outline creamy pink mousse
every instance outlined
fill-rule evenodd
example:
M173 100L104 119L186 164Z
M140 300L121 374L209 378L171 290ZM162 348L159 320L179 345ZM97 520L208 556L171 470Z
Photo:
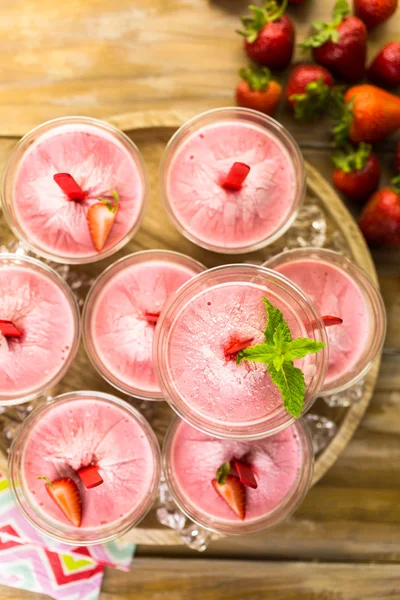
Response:
M107 370L111 375L125 390L142 393L161 393L154 370L152 356L155 322L146 320L146 314L158 315L169 297L182 285L198 272L170 260L148 260L129 265L110 279L102 288L94 304L90 319L90 333L96 354L102 368Z
M330 384L352 369L365 352L370 334L370 326L368 305L362 292L354 280L345 271L330 263L322 260L307 260L303 259L273 267L278 271L290 279L312 298L322 315L333 315L343 319L343 324L329 327L327 331L329 348L329 363L327 375L324 381L325 385Z
M285 223L291 211L295 196L295 174L293 164L287 151L274 135L257 125L235 121L221 121L196 131L178 146L172 159L167 176L166 191L175 217L187 232L205 244L228 249L241 248L258 244L279 230ZM244 162L252 168L239 192L224 189L221 184L234 162Z
M44 252L72 259L87 258L97 254L90 235L87 220L87 213L90 206L98 201L99 197L109 196L111 190L117 191L120 199L120 210L102 252L106 252L128 234L139 218L143 203L143 180L138 164L125 146L109 132L93 125L75 123L58 126L42 135L30 145L20 161L14 184L14 207L19 227L30 241ZM70 201L53 179L53 175L62 172L70 173L79 185L88 194L84 202Z
M23 477L29 496L30 502L36 504L38 511L66 525L73 526L49 496L45 488L45 482L37 478L46 475L51 481L64 477L72 478L79 488L83 508L81 530L117 523L147 501L152 484L155 470L154 457L150 442L140 423L118 406L97 400L83 397L79 400L73 400L54 405L35 426L29 434L25 445L23 459ZM91 489L86 489L75 471L93 462L97 464L103 480L103 484Z
M228 283L214 286L199 293L180 312L172 325L168 346L168 369L177 393L193 411L220 423L231 424L260 422L282 408L283 402L280 392L272 382L264 364L245 361L237 365L234 358L227 358L225 352L232 338L244 339L253 338L251 346L263 342L267 316L262 297L267 297L273 305L281 310L294 338L306 336L304 327L292 310L270 291L254 284ZM306 370L308 357L296 362L297 366Z
M4 337L0 332L0 400L8 400L10 396L22 398L43 390L64 366L69 357L76 331L73 311L70 303L64 292L51 278L28 267L6 264L0 265L0 319L12 321L23 334L22 338Z
M203 513L206 519L212 518L227 522L242 522L213 488L212 483L217 469L220 465L233 459L242 460L251 466L258 484L257 489L246 488L246 506L245 521L252 521L263 517L277 508L293 492L298 480L302 459L300 443L295 429L291 427L275 435L258 441L244 442L218 439L198 431L182 421L178 426L172 442L170 465L174 484L187 505L195 508Z

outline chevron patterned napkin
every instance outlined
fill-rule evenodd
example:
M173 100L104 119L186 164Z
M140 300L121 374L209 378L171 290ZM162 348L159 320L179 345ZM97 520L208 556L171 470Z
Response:
M127 572L131 565L136 545L127 542L122 539L100 545L87 547L74 547L53 541L37 532L21 515L15 505L10 491L7 479L0 474L0 584L31 591L44 593L57 600L98 600L105 566L110 566Z

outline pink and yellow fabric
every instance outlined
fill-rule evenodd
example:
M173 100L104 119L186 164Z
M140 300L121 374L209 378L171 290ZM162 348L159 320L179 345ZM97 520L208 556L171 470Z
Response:
M57 600L98 600L105 566L109 566L127 572L131 566L135 545L127 542L122 539L102 545L76 548L50 540L35 530L21 515L15 505L8 484L8 480L0 474L0 584L31 591L44 593Z

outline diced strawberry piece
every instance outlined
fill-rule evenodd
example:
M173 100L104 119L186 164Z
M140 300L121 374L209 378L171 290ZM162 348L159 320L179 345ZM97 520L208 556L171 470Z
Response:
M325 327L341 324L343 323L343 319L335 316L327 315L322 317Z
M74 201L81 201L86 198L86 194L71 175L68 173L58 173L53 176L54 180L57 184L67 196L69 200Z
M225 179L222 183L222 187L232 190L240 190L244 182L250 171L250 167L246 164L241 162L235 162L231 168L228 174Z
M46 477L39 477L39 479L44 479L46 482L45 486L49 495L67 518L75 527L80 527L82 519L82 504L80 494L76 484L71 478L62 478L52 482Z
M98 486L102 484L103 480L99 472L97 467L94 465L89 465L78 470L77 473L80 478L87 489L90 489Z
M237 460L233 460L233 465L236 469L240 480L245 486L255 489L259 486L258 485L251 467Z
M119 207L118 205L111 207L103 202L98 202L91 206L88 211L87 218L89 229L93 243L97 251L101 251L105 244L116 219Z
M144 314L144 317L147 322L155 325L158 321L160 314L160 312L154 313L146 311Z
M243 350L250 346L253 341L254 341L254 337L244 338L240 338L233 335L229 340L229 341L226 347L224 348L225 356L229 357L236 354L242 350Z
M228 475L223 484L219 484L216 479L212 479L212 485L218 494L241 520L244 520L245 516L245 488L242 482L236 477L232 475Z
M0 332L6 337L14 337L18 338L22 337L23 333L21 330L16 327L12 321L8 320L0 320Z

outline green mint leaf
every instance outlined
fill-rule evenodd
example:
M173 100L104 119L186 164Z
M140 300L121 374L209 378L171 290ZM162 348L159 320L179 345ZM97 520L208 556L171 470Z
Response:
M244 360L250 360L255 362L259 362L268 364L273 359L276 354L276 352L273 345L266 343L264 344L259 344L245 349L240 352L239 353L236 360L236 364L240 364Z
M307 338L298 338L285 346L285 352L284 357L285 361L292 361L296 359L300 359L310 354L319 352L325 345L323 342L318 342L311 340Z
M282 366L281 370L277 370L273 364L268 365L268 371L274 384L276 385L281 393L284 402L284 406L288 413L296 418L300 417L303 409L305 394L305 381L303 373L300 369L294 367L293 363L289 361L285 361Z
M282 354L274 357L272 362L276 370L279 371L282 369L283 364L285 360L285 356L286 355Z
M274 344L273 336L278 326L282 324L283 325L283 329L285 341L289 342L292 341L292 338L290 330L287 324L284 320L282 312L271 304L266 297L263 297L263 301L267 311L268 318L266 327L264 333L266 342L270 344Z
M216 478L217 482L219 485L223 485L225 483L226 479L229 474L230 470L230 464L231 463L227 462L220 465L216 472Z

